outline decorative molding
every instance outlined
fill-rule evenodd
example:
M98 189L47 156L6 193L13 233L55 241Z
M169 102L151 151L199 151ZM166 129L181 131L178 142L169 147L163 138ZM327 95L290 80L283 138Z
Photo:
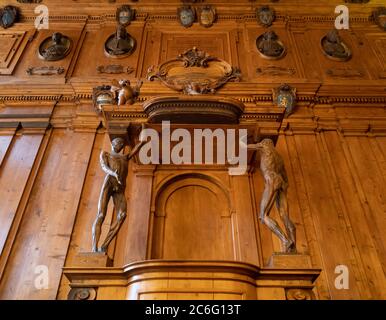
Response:
M124 73L128 74L132 73L135 69L133 67L129 66L125 67L121 65L117 64L111 64L109 65L98 65L96 69L98 73L103 74L101 73L108 74L120 74Z
M167 87L176 91L182 91L184 94L195 95L210 93L215 93L217 89L221 87L229 81L239 81L241 77L239 69L233 67L228 63L194 47L180 55L175 59L170 60L162 64L154 71L154 66L149 68L147 76L148 80L152 81L157 78Z
M68 295L68 300L95 300L97 295L97 290L98 289L89 287L87 288L80 288L76 287L71 289Z
M58 75L63 74L65 70L63 67L45 66L41 67L29 67L26 71L27 74L32 75L43 75L41 76Z
M258 76L262 76L266 75L271 76L290 75L294 75L296 72L297 71L293 68L287 67L289 68L283 67L282 67L271 65L269 65L265 67L259 67L256 69L256 73Z

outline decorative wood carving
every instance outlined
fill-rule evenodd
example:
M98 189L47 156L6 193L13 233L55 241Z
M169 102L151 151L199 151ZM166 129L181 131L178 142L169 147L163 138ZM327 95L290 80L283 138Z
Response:
M287 300L315 300L315 297L311 289L294 289L290 288L292 289L286 289L286 296Z
M117 58L122 58L126 57L130 55L134 52L136 45L136 40L127 32L125 27L119 24L118 23L116 33L109 36L105 43L104 47L105 53L108 57Z
M339 35L338 31L334 29L329 32L321 40L321 45L323 53L330 59L337 61L346 61L350 59L352 55L351 51L348 47L342 40Z
M289 68L276 66L272 65L268 65L268 66L255 69L258 76L265 76L263 75L271 76L290 75L294 75L296 72L297 71L293 68Z
M185 7L178 8L177 11L177 15L181 25L187 28L191 26L192 26L195 21L196 16L195 9L189 6L183 6Z
M118 24L122 25L123 27L127 27L135 17L135 10L133 9L131 9L131 7L127 5L122 5L122 6L117 8L116 15L116 19Z
M284 84L279 87L274 89L272 89L273 97L273 101L276 102L277 106L280 107L284 107L286 111L285 112L285 116L289 116L294 110L296 103L296 88L291 88L288 84Z
M268 31L261 35L256 39L256 44L258 51L263 58L272 60L275 59L279 59L285 56L286 50L284 44L280 41L278 36L277 35L274 31Z
M263 6L256 9L256 17L259 24L265 27L267 27L271 26L275 19L275 11L271 8L267 6Z
M327 69L325 73L329 76L334 77L348 78L357 77L363 77L364 75L364 73L362 71L354 69L346 68L334 68L332 69Z
M26 32L22 31L13 32L8 30L6 31L0 32L0 74L11 74L27 44Z
M381 27L385 32L386 30L386 7L380 7L372 13L374 14L372 15L374 20L380 28Z
M186 94L195 95L199 94L214 93L219 88L229 81L236 81L240 80L241 76L239 69L233 67L225 61L211 56L205 52L194 47L180 55L175 59L170 60L162 64L155 71L153 66L149 68L147 78L151 81L157 78L168 87L177 91L181 91Z
M201 97L202 96L187 97L180 96L178 97L170 97L154 98L145 102L143 106L145 112L148 116L149 122L158 123L162 122L164 120L168 120L174 123L238 123L238 120L244 109L244 105L237 100L229 98L209 96Z
M0 26L1 26L6 29L7 28L11 27L14 23L18 21L19 17L19 15L18 8L13 6L7 6L2 9L0 7Z
M63 73L65 71L63 67L45 66L41 67L29 67L26 71L27 74L32 75L59 75Z
M43 40L38 49L38 56L42 59L48 61L55 61L60 60L64 58L69 54L71 50L72 42L70 38L58 32L56 32L52 34L52 36L47 38Z
M96 289L91 287L86 287L88 288L72 288L69 293L68 296L68 300L95 300L96 298L97 293Z
M113 64L111 65L103 65L97 66L96 70L97 70L98 73L113 74L120 74L124 73L129 74L133 72L134 70L134 68L130 66L125 67L121 65L117 64Z
M201 25L208 28L212 26L216 19L216 17L217 17L215 8L211 6L204 6L204 7L199 9L198 12L200 26Z
M95 106L96 111L101 112L102 110L100 106L103 105L111 104L115 104L115 100L113 92L111 90L111 86L107 85L101 85L103 86L98 86L94 88L93 89L92 97L94 108Z

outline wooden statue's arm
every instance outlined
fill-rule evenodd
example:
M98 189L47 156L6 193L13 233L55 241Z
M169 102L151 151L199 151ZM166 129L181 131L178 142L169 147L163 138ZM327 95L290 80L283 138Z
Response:
M111 169L108 165L108 161L107 152L103 151L102 151L100 155L100 162L102 170L107 174L111 175L112 176L117 177L117 173Z

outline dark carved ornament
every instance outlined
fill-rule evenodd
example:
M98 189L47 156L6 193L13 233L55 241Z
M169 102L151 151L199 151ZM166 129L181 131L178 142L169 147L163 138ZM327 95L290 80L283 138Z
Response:
M379 26L385 31L386 31L386 7L380 7L372 13L374 14L372 15L374 20L377 24Z
M204 7L199 9L198 12L200 26L201 25L205 27L211 27L215 21L216 19L216 11L214 7L210 6L206 6Z
M97 111L101 111L101 106L104 105L112 104L121 106L127 104L129 105L134 104L140 92L140 89L143 83L140 79L135 86L131 86L129 80L120 80L118 81L114 79L112 82L112 85L104 85L93 88L93 95L92 93L94 107L95 107Z
M268 65L268 66L260 68L260 67L256 69L256 74L259 76L271 76L290 75L294 75L296 72L297 71L293 68L288 67L288 68L272 65Z
M293 289L295 288L289 288L291 289L286 289L286 299L289 300L315 300L315 296L311 289L307 289L299 288Z
M7 6L3 8L0 8L0 24L4 29L11 27L14 23L18 21L19 17L19 13L17 8L13 6Z
M17 0L17 2L22 3L40 3L43 1L41 0Z
M296 103L296 88L293 88L287 84L284 84L278 87L279 88L272 89L274 103L279 107L283 108L284 107L286 111L285 110L285 115L286 117L293 113Z
M259 24L265 27L267 27L271 26L275 19L275 11L269 7L267 6L263 6L256 9L256 17Z
M219 88L230 81L239 81L241 77L240 69L232 67L229 63L212 56L196 48L193 48L181 54L175 59L170 60L162 64L155 70L155 66L149 67L147 78L151 81L157 78L165 85L170 88L177 91L181 91L185 94L194 95L213 93Z
M181 25L187 28L191 26L192 26L195 21L196 15L195 9L189 6L183 6L185 7L178 8L177 11L177 15Z
M101 73L108 74L120 74L124 73L129 74L133 72L134 70L134 68L130 66L125 67L121 65L117 64L113 64L111 65L101 65L96 67L97 72L103 74Z
M95 300L96 298L97 293L96 288L90 288L72 288L69 293L68 296L68 300Z
M64 69L63 67L48 66L45 66L41 67L29 67L26 71L27 74L32 75L40 75L45 76L54 75L58 75L63 74L65 70Z
M333 29L334 30L329 31L327 35L324 36L321 40L321 45L323 53L330 59L337 61L346 61L350 59L352 55L351 51L348 47L342 40L337 30Z
M367 3L371 0L345 0L346 3Z
M122 58L126 57L130 55L134 52L136 45L136 40L128 33L123 25L117 24L117 28L115 33L109 36L105 43L104 47L105 53L108 57L117 58Z
M277 34L273 31L268 31L256 38L256 44L258 51L263 58L273 60L282 58L286 54L286 50L283 43L280 40Z
M127 5L123 5L123 6L117 8L116 15L116 17L117 23L125 27L127 27L135 17L135 10L133 9L131 9L131 7Z
M214 96L172 96L170 97L159 97L151 99L145 102L143 106L145 112L148 116L148 121L152 123L160 123L165 120L173 123L194 124L200 123L215 124L233 124L238 123L239 117L243 114L244 106L240 101L229 98Z
M66 57L70 53L71 49L72 42L70 38L58 32L56 32L52 34L52 36L47 38L43 40L38 49L38 56L42 59L48 61L55 61L60 60Z

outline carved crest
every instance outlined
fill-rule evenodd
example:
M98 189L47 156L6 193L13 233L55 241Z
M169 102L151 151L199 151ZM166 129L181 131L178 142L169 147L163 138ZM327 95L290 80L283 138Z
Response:
M101 112L101 106L104 105L111 104L115 104L115 98L110 85L103 85L93 88L92 98L95 109L99 112Z
M373 12L373 17L375 22L385 31L386 31L386 7L379 7L378 9Z
M18 21L18 16L19 16L17 7L11 6L7 6L2 9L0 9L0 24L4 29L11 27L14 23Z
M321 40L321 45L323 53L330 59L337 61L348 61L351 57L351 51L348 47L342 40L337 30L333 29L333 30L329 31L327 35L324 36Z
M263 6L256 9L256 17L259 24L265 27L267 27L271 26L275 19L275 11L269 7L267 6Z
M216 19L216 10L211 6L206 6L200 9L199 10L199 24L205 27L211 27L215 21Z
M183 6L185 7L178 8L177 11L178 18L182 26L186 27L187 28L193 25L196 16L194 8L193 8L189 6Z
M259 52L261 56L267 59L278 59L282 58L285 54L286 50L283 43L282 43L277 35L274 31L268 31L261 35L256 39L256 45Z
M123 5L123 6L117 8L116 15L116 19L118 23L119 24L125 27L129 25L134 18L135 16L135 10L130 8L131 7L127 5Z
M294 110L296 103L296 88L293 88L287 84L284 84L278 87L279 88L272 89L273 96L273 100L279 108L280 107L284 107L286 111L285 112L285 116L289 116Z
M165 85L170 88L177 91L181 91L187 94L194 95L210 93L214 93L219 88L229 81L236 81L240 80L241 76L239 69L233 67L228 63L194 47L180 55L175 59L170 60L160 65L155 71L153 66L149 68L147 78L151 81L157 78Z

